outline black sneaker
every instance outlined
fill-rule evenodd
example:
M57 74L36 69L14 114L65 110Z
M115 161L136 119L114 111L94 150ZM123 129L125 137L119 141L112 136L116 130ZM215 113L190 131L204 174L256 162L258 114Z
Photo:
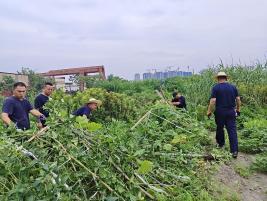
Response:
M237 150L236 152L233 152L232 155L233 158L237 158L238 154Z

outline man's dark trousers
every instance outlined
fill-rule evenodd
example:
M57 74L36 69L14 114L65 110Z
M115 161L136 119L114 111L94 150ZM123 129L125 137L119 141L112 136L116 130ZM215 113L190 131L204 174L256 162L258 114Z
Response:
M223 146L225 144L224 127L225 126L227 130L228 135L230 144L230 149L231 153L238 152L238 141L237 137L236 120L236 113L234 109L231 109L223 110L222 109L220 110L215 111L215 121L217 126L216 135L216 140L219 145L219 146Z

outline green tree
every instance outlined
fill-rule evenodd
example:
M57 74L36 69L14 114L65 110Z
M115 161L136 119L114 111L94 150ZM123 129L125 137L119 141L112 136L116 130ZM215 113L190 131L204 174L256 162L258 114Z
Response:
M32 70L31 69L22 67L21 71L18 71L19 74L28 75L30 89L36 91L40 91L42 88L45 82L50 82L55 83L55 80L51 78L44 77L36 73Z
M0 90L1 92L6 91L12 91L13 85L15 82L15 80L10 76L3 76L2 81L0 83Z

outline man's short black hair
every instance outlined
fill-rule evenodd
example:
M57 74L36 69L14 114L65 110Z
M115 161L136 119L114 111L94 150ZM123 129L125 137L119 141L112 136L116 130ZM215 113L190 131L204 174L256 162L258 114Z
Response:
M175 98L177 96L178 92L173 92L172 96L173 94L173 98Z
M15 84L14 82L13 89L14 89L18 87L18 86L23 87L27 88L25 87L27 87L25 83L21 82L16 82Z
M44 87L48 85L51 86L52 86L54 85L50 82L45 82L44 85Z

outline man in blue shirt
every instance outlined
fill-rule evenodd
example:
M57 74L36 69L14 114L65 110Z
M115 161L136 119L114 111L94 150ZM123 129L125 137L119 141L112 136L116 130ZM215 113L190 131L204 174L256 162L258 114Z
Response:
M36 109L42 113L47 118L49 116L49 112L43 108L43 107L49 99L52 93L54 88L52 83L48 82L46 82L43 87L42 92L42 93L37 96L34 101L34 105L35 109ZM41 128L42 128L46 126L45 123L47 121L43 120L40 120L42 121L38 122L38 127Z
M14 84L13 89L13 96L9 97L4 101L2 111L1 118L6 125L11 125L13 121L14 125L15 124L16 128L24 130L29 129L30 127L29 113L39 118L44 118L44 115L37 110L33 108L29 101L25 99L26 91L26 87L25 83L21 82L18 82Z
M230 146L230 150L234 158L236 158L238 154L238 142L237 137L236 120L236 116L240 116L240 109L241 101L237 90L235 86L228 83L227 80L227 76L224 72L220 72L216 75L218 82L212 89L210 102L207 113L207 116L210 117L212 113L212 109L215 104L215 121L217 126L216 133L216 139L218 146L222 148L225 145L224 126L225 126L227 130L229 138Z
M81 116L85 115L88 119L91 113L91 111L93 111L97 109L97 107L101 105L103 103L99 100L97 100L93 98L92 98L84 105L86 106L81 107L77 110L72 113L73 115L77 116Z
M185 97L180 94L182 93L176 92L173 93L173 98L171 102L172 104L173 105L177 107L178 108L182 108L186 109L186 104Z

